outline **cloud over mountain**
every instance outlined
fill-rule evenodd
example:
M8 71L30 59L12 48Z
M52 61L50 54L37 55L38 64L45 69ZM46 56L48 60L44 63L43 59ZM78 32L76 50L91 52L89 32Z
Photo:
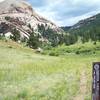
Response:
M38 13L47 18L48 18L54 22L61 26L62 25L72 25L76 23L76 22L80 20L91 16L99 12L100 8L100 0L28 0L33 6Z

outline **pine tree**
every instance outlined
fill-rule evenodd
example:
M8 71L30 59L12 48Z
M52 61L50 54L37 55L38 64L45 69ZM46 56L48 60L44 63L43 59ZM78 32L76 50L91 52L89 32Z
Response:
M20 33L15 27L12 31L13 36L9 37L15 41L21 40L20 39Z
M29 39L27 43L28 46L34 49L37 49L39 47L40 43L38 38L33 31L30 35Z

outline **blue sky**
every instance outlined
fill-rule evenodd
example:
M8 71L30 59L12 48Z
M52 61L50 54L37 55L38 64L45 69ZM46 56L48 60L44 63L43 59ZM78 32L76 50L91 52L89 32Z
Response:
M36 11L37 13L48 19L52 21L60 26L68 26L72 25L76 23L80 20L91 16L96 14L99 13L100 9L100 0L28 0Z

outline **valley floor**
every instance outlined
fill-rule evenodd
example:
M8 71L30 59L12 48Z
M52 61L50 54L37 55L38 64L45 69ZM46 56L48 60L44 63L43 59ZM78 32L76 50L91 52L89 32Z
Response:
M38 54L37 54L32 50L26 47L25 47L13 42L6 42L0 41L0 100L91 100L91 93L92 67L92 63L100 61L100 52L98 51L97 53L89 55L85 55L69 54L70 55L56 57Z

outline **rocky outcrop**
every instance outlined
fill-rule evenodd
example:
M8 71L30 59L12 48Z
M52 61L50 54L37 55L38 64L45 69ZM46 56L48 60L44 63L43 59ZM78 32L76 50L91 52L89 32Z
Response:
M38 27L38 25L44 25L45 28L48 27L55 31L55 32L60 33L64 31L53 23L46 19L38 15L33 9L30 4L29 4L24 0L6 0L2 2L1 1L0 6L0 30L2 30L2 23L8 24L9 28L8 26L7 30L8 28L11 29L15 27L22 33L24 37L28 38L29 34L32 30L37 31ZM31 27L31 29L29 28ZM29 26L30 24L30 27Z

